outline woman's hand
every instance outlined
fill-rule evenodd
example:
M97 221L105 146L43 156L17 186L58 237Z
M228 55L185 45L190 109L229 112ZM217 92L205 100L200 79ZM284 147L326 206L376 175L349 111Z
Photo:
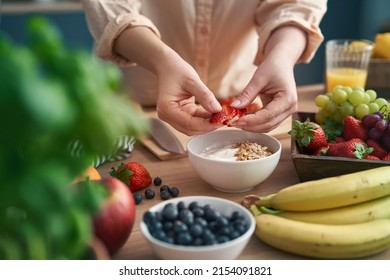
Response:
M242 117L235 123L235 127L254 132L268 132L274 129L285 119L297 110L297 96L295 80L294 81L293 65L286 65L283 60L273 59L266 59L257 69L252 79L239 98L241 100L254 100L258 95L262 103L262 108L254 112ZM235 106L236 102L231 105Z
M157 72L158 80L158 87L157 111L159 118L167 122L180 131L188 135L192 135L204 133L216 129L219 125L209 124L209 119L212 113L220 111L222 108L211 91L203 83L194 69L178 55L173 51L165 56L165 61ZM196 104L195 99L202 105Z
M293 70L295 65L305 48L306 44L306 36L304 32L297 28L292 26L284 26L273 32L268 41L265 50L264 59L257 69L254 75L244 90L230 106L240 108L244 108L253 102L258 95L262 102L262 108L255 112L242 117L235 123L235 126L244 130L256 132L268 132L276 128L284 120L297 110L297 93Z
M159 118L167 122L179 131L189 135L196 135L216 129L218 126L214 124L210 124L208 119L212 113L218 112L222 109L219 103L213 94L204 84L194 69L173 50L159 39L152 31L145 27L136 27L127 29L120 34L115 43L114 50L120 55L154 73L158 79L158 94L156 106ZM195 99L201 104L199 105L195 104Z

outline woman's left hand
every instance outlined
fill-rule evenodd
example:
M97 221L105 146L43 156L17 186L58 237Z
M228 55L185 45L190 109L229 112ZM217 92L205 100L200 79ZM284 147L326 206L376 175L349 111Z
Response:
M234 126L247 131L258 132L268 132L276 128L284 120L297 110L297 95L296 86L294 78L293 66L287 66L281 61L274 59L266 59L258 68L248 85L240 96L240 100L255 100L258 95L261 100L262 107L258 110L240 118Z
M297 94L296 85L294 77L294 66L301 56L306 46L306 33L294 26L282 26L274 31L268 40L264 52L264 57L262 62L258 67L251 80L242 92L230 106L238 108L243 108L250 105L259 95L262 103L262 107L253 113L249 113L245 116L241 117L235 124L235 126L244 130L255 132L268 132L276 128L284 120L297 110Z

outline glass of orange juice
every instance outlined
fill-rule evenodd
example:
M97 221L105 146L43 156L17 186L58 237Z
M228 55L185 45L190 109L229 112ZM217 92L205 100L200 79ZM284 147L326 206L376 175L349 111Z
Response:
M373 42L366 40L340 39L336 39L326 42L326 81L327 91L330 92L337 85L354 87L357 86L365 87L369 63L373 46Z

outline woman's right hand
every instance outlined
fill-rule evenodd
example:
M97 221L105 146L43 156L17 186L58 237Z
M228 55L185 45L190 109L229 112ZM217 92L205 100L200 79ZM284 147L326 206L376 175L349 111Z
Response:
M201 80L194 68L183 59L173 50L165 44L149 29L145 27L134 27L123 31L117 39L114 48L117 53L130 61L132 61L156 74L158 81L158 93L156 106L159 118L165 121L184 134L191 135L201 134L216 129L219 125L209 123L209 119L212 113L219 112L222 108L212 92L206 86ZM197 105L198 101L201 106Z
M158 80L158 91L157 108L158 116L178 130L188 135L195 135L211 131L219 127L220 125L210 124L209 119L212 113L219 112L222 108L214 95L201 80L195 69L180 57L179 55L172 51L166 57L165 63L161 63L161 69L157 72ZM201 106L196 103L197 100Z

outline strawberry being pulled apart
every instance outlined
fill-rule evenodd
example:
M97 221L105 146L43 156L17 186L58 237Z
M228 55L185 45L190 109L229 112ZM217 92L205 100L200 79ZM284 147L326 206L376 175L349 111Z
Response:
M318 153L318 150L321 149L322 150L327 149L328 145L326 138L326 134L320 125L314 122L310 121L310 119L307 119L303 122L298 120L294 120L292 129L288 133L291 135L295 136L298 146L302 148L306 154L307 153L311 154L314 152Z
M126 184L130 189L133 192L137 191L146 187L150 185L152 181L152 179L148 171L141 163L137 162L129 162L125 164L122 162L116 169L112 167L109 176L117 178Z
M230 106L230 105L234 100L234 98L230 98L220 101L220 102L222 109L221 111L217 113L213 113L210 119L210 123L222 124L225 125L229 126L233 126L236 121L247 113L247 109L246 108L242 109L238 109Z

